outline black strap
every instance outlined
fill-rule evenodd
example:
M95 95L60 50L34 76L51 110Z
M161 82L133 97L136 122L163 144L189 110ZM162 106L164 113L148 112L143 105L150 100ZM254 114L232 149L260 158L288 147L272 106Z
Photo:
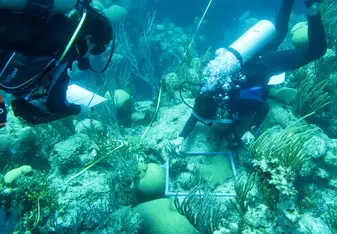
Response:
M43 20L47 20L51 17L54 4L54 0L28 0L24 11L28 16L33 16L31 17L39 19Z
M239 60L241 66L243 66L243 59L240 53L236 50L230 47L226 49L233 54L236 58L237 59Z

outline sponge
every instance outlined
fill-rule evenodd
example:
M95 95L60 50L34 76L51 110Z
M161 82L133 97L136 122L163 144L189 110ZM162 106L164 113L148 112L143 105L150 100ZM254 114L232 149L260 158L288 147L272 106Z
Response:
M11 183L15 180L22 175L23 175L32 171L32 167L28 165L25 165L18 168L13 169L7 172L4 177L4 181L6 184L10 184Z

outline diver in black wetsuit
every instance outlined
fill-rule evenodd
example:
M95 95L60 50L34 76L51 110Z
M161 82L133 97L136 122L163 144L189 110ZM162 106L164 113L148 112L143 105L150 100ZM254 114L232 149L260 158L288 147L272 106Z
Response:
M268 84L270 77L289 71L297 69L319 58L324 55L327 49L325 32L323 26L319 9L319 2L316 0L304 0L307 9L309 48L304 49L297 49L282 51L277 51L277 49L284 39L288 30L288 24L294 0L283 0L283 3L277 15L275 27L276 29L276 34L273 40L269 43L258 53L246 62L242 62L243 59L236 50L231 50L219 49L217 52L217 57L209 63L204 72L209 79L206 84L202 87L200 95L196 97L193 111L178 138L173 141L178 151L182 148L184 141L193 130L198 121L211 125L214 119L220 110L228 112L232 114L240 113L255 112L250 129L244 135L242 139L248 144L255 139L254 135L258 133L258 128L265 118L269 110L269 106L265 101L265 97L268 92L267 84ZM240 64L231 61L234 53ZM236 90L233 86L239 87ZM235 135L236 140L240 139ZM223 67L228 66L228 69Z
M89 5L90 1L72 14L68 17L64 15L65 12L50 14L50 7L45 9L41 1L28 0L31 6L21 12L3 9L0 10L0 89L13 96L12 106L14 114L34 124L48 122L68 116L88 112L89 108L82 105L76 105L67 101L66 94L70 79L69 75L74 64L74 60L78 62L78 68L82 70L91 69L88 58L90 54L95 55L103 53L108 45L113 39L112 25L104 15ZM69 9L77 2L83 4L83 1L74 1L64 2L64 9ZM44 4L54 4L55 9L63 9L60 5L61 3L48 0L44 0ZM4 126L6 111L0 113L0 128ZM76 29L80 29L78 35L74 37ZM71 45L70 41L73 36L75 39ZM2 101L0 109L5 107ZM112 47L110 59L112 55Z

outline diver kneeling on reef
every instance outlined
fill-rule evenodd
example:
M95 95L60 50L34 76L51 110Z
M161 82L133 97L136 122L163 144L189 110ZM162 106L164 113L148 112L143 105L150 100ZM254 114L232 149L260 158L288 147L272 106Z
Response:
M248 145L254 140L259 128L269 111L269 106L265 101L269 90L267 85L271 77L289 71L297 69L319 58L324 55L327 49L325 33L321 19L318 0L304 0L307 11L309 47L304 49L295 49L283 51L277 51L277 49L284 39L287 33L289 20L294 0L283 0L283 3L276 17L276 22L275 27L270 21L262 20L227 49L221 48L217 50L215 59L209 62L203 73L207 78L206 83L202 86L200 94L196 97L193 111L178 138L172 141L179 153L185 140L195 127L198 121L202 122L207 125L215 123L226 123L227 120L221 119L224 113L228 114L232 116L231 120L235 120L239 114L250 112L255 112L249 129L240 140L235 131L235 126L233 134L235 143L243 142Z
M91 1L65 0L56 1L52 0L9 0L0 2L0 90L12 95L12 107L15 115L35 124L48 122L68 116L88 113L90 109L83 105L76 105L67 101L66 94L72 71L77 65L80 70L92 69L88 57L92 55L97 55L106 51L108 45L113 41L110 55L107 64L101 72L104 72L110 63L114 47L114 37L111 23L104 15L89 5ZM1 97L0 99L0 128L4 126L6 121L6 109ZM64 14L76 8L68 17Z

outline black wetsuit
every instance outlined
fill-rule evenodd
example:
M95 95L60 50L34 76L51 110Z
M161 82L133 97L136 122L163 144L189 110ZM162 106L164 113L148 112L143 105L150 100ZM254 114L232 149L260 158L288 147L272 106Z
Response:
M6 11L0 11L0 72L3 68L14 51L16 54L11 62L9 67L3 75L0 82L5 85L21 84L32 78L32 76L37 74L42 71L49 62L60 57L71 38L77 26L67 17L63 15L54 15L48 21L44 21L27 16ZM13 110L16 116L19 116L32 123L40 123L47 122L67 116L79 114L81 106L66 102L66 92L70 79L67 73L67 69L71 67L73 61L77 60L81 61L82 56L85 52L81 52L73 46L63 61L50 75L46 93L38 98L29 96L31 91L41 85L41 82L33 82L23 89L11 90L1 87L4 91L12 94L15 98L12 102ZM17 74L13 73L13 69L17 70Z
M233 113L237 112L239 113L256 112L250 125L258 127L265 118L269 110L269 105L263 101L264 97L260 95L254 95L253 91L248 89L258 86L263 88L264 93L268 93L267 87L270 77L289 71L297 69L319 58L324 55L327 49L325 33L320 14L312 16L308 16L308 31L309 47L304 49L297 49L282 51L277 51L277 49L284 39L288 30L288 24L294 0L284 0L280 10L277 15L275 28L277 35L273 41L267 45L263 51L243 66L242 73L246 75L247 79L247 85L245 90L241 90L239 94L230 98L229 105L229 110ZM211 119L215 117L217 109L221 103L215 98L220 94L216 91L212 92L208 91L196 97L193 111L199 116L205 119ZM192 113L179 136L186 138L192 131L195 127L198 120Z

